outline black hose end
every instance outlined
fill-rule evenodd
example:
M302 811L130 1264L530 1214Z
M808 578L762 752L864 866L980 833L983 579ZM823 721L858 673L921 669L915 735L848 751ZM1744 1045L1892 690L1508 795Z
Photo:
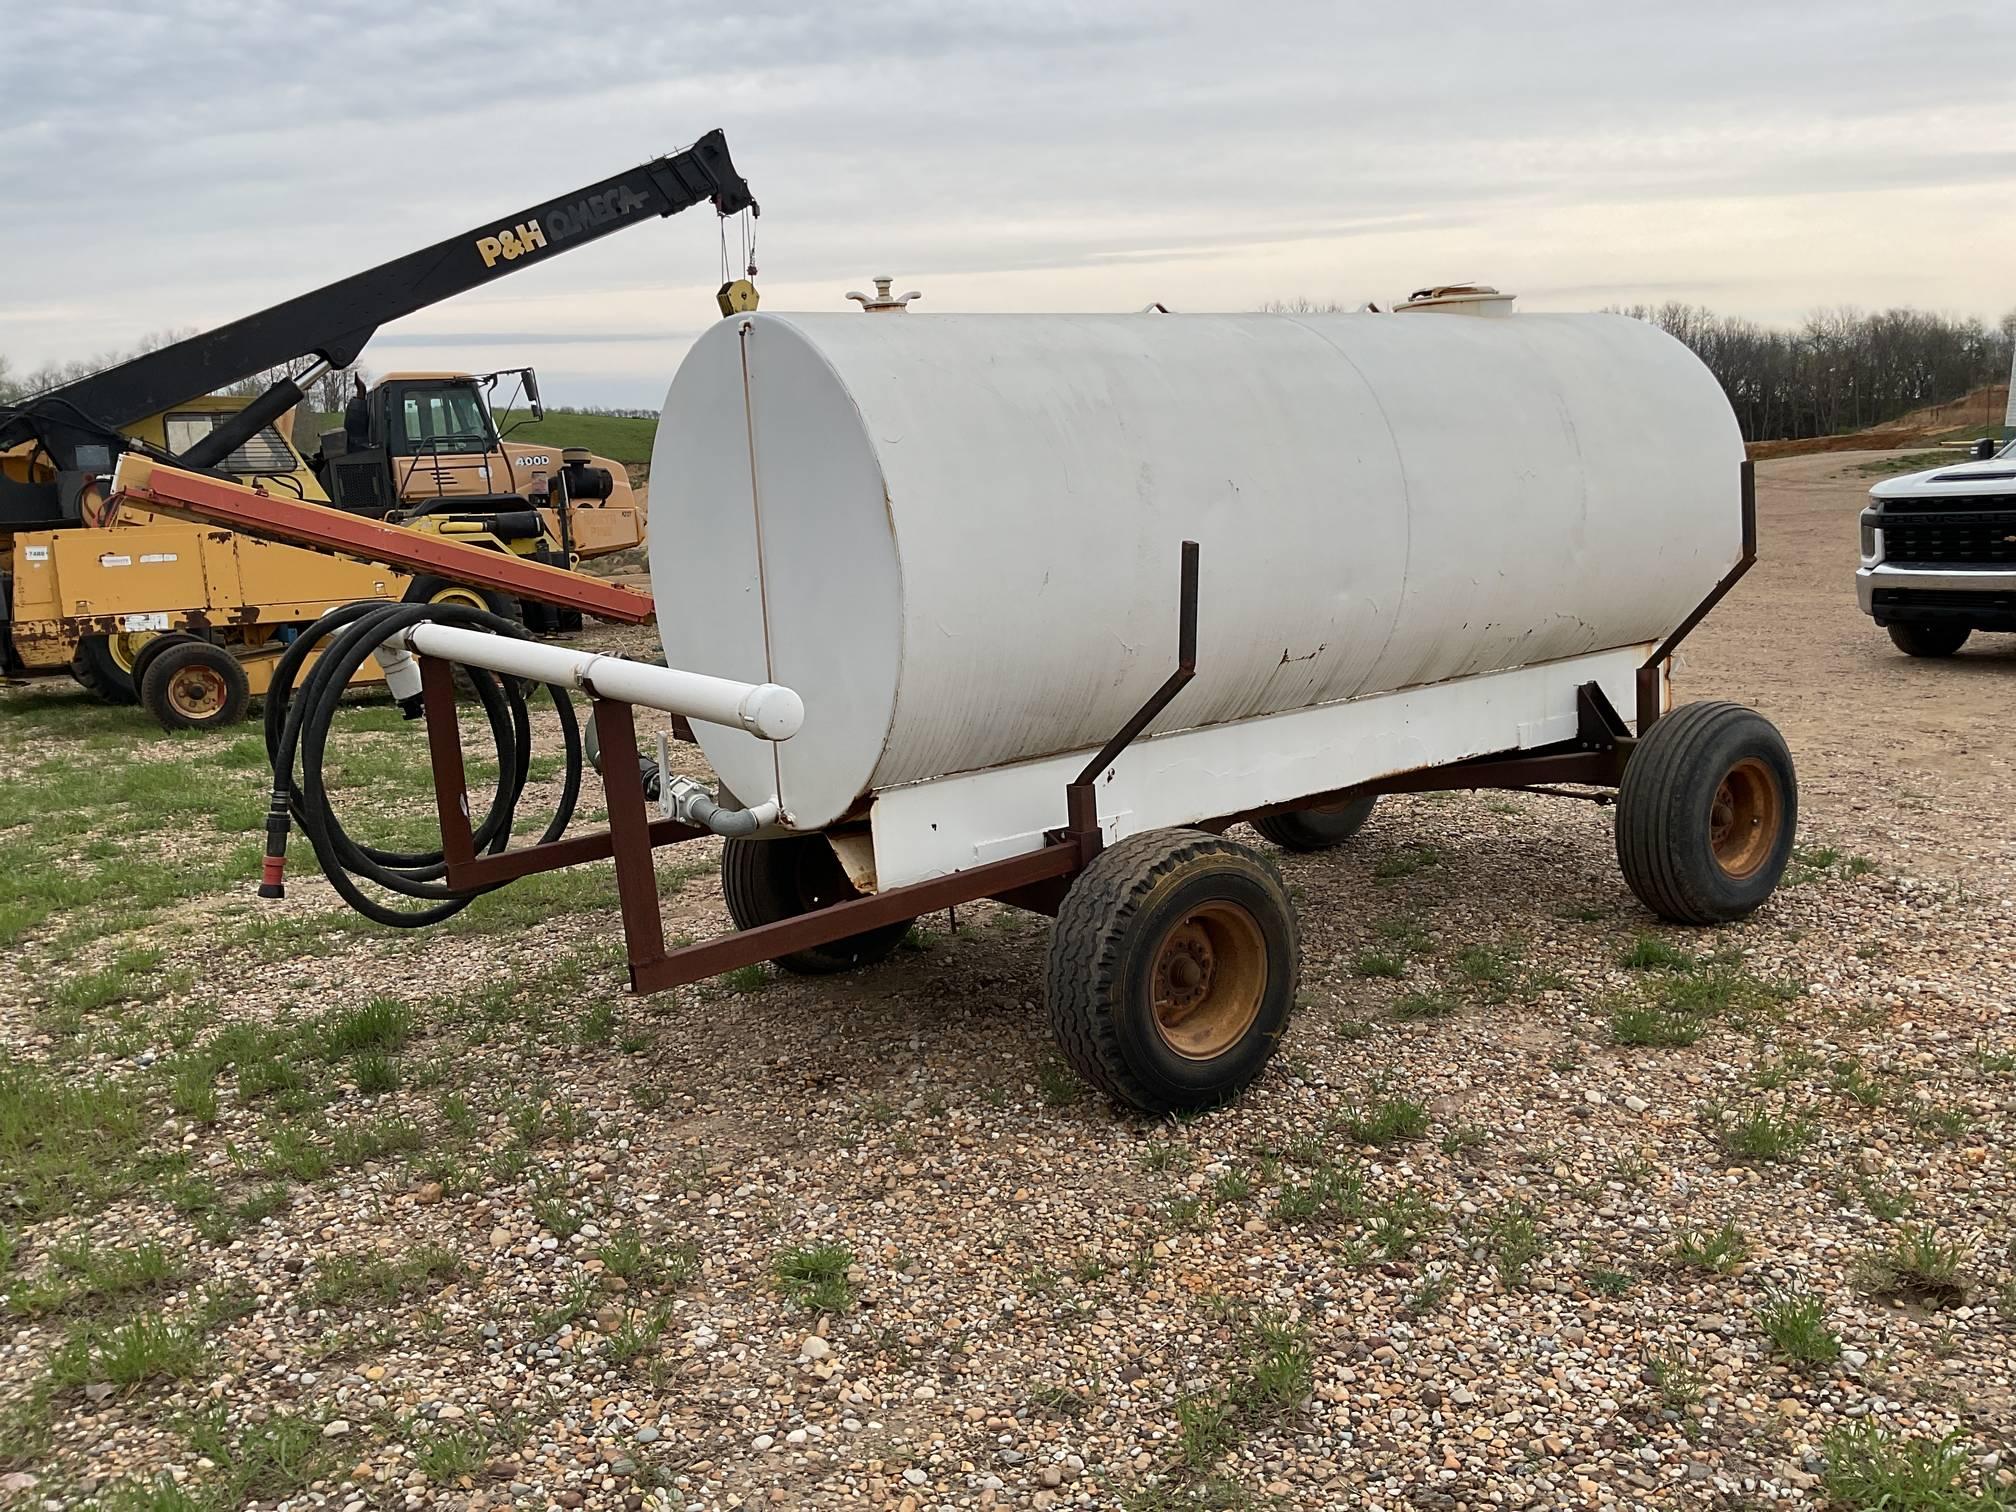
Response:
M397 705L404 720L411 721L422 718L424 714L424 700L422 695L416 694L397 701Z
M285 897L285 890L284 883L262 881L258 888L258 896L262 899L281 899Z

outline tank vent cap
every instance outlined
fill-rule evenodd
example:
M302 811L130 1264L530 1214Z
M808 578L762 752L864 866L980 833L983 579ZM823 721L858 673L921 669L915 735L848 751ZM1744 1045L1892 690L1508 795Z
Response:
M865 312L903 312L910 302L921 297L921 293L915 290L899 295L891 295L893 279L887 276L878 276L873 279L876 291L872 296L858 291L849 291L845 297L860 303Z
M1415 290L1406 300L1395 307L1397 311L1433 311L1488 316L1502 316L1511 314L1515 296L1487 285L1472 283L1456 283Z

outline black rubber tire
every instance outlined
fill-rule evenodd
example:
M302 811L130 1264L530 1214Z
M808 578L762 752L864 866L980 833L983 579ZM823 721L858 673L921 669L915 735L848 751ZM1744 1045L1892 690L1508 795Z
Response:
M738 929L745 929L809 913L859 896L826 839L817 834L774 839L730 838L724 842L721 869L723 898ZM828 975L879 962L893 951L915 921L908 919L775 958L774 964L798 975Z
M1295 1003L1300 967L1299 931L1293 907L1270 859L1251 847L1197 831L1171 830L1134 835L1109 847L1072 883L1058 914L1049 947L1047 997L1053 1031L1066 1058L1086 1080L1119 1102L1155 1114L1212 1107L1227 1101L1258 1076L1274 1053ZM1173 1050L1156 1022L1153 1004L1155 957L1166 936L1202 906L1219 902L1235 904L1257 923L1265 954L1265 975L1256 1016L1233 1043L1211 1059L1192 1059Z
M1943 623L1893 623L1886 628L1893 644L1907 655L1918 658L1945 658L1954 655L1970 637L1972 626Z
M439 600L439 596L452 590L479 596L489 613L524 624L525 620L522 607L516 597L496 590L460 583L438 575L424 574L411 579L401 601L408 603L431 603ZM452 601L462 602L459 597Z
M81 637L69 669L74 679L104 702L117 705L132 704L138 700L138 691L128 669L120 665L111 652L106 635Z
M168 647L149 661L139 695L144 706L166 730L192 729L209 730L236 724L244 718L250 702L249 683L243 668L229 650L193 639ZM186 702L178 706L175 690L177 679L197 669L211 675L220 691L216 705L200 715L190 711Z
M1625 767L1617 798L1614 836L1619 865L1632 890L1653 911L1671 922L1699 925L1721 924L1746 917L1774 892L1793 851L1797 822L1797 783L1792 759L1780 732L1759 713L1728 701L1687 705L1661 718L1635 747ZM1719 791L1741 765L1776 787L1776 803L1768 819L1776 833L1760 834L1761 857L1738 875L1717 859L1713 841L1713 814Z
M133 657L131 676L136 689L144 688L146 673L157 656L173 645L199 642L202 637L183 631L170 631L155 636L146 642Z
M1252 827L1265 838L1286 850L1305 853L1326 850L1342 844L1353 837L1365 824L1376 806L1377 794L1363 797L1332 808L1289 811L1254 820Z

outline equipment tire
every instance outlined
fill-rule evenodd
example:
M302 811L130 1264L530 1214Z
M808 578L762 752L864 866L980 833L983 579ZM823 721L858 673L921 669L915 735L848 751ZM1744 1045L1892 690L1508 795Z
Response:
M141 703L165 729L217 729L243 720L250 701L248 678L236 658L226 649L193 639L166 648L148 662L141 688Z
M486 610L501 617L524 623L524 612L515 596L494 590L461 583L434 574L424 574L411 579L402 599L405 603L455 603Z
M131 675L136 689L143 689L147 671L159 654L174 645L201 641L202 637L183 631L170 631L151 636L139 649L132 660Z
M1336 804L1279 813L1254 820L1253 826L1262 836L1285 850L1304 853L1326 850L1342 844L1353 837L1369 818L1378 801L1374 794Z
M859 896L826 839L818 834L775 839L729 838L723 844L721 870L724 901L738 929L746 929L809 913ZM799 975L827 975L882 961L893 951L915 921L905 920L774 958L775 965Z
M1893 623L1887 627L1889 636L1898 649L1915 658L1945 658L1954 655L1970 637L1972 626L1945 623Z
M1731 922L1747 916L1773 893L1792 854L1797 821L1797 783L1792 758L1779 731L1759 713L1731 702L1706 702L1684 706L1661 718L1637 744L1626 765L1616 798L1615 843L1620 868L1633 891L1653 911L1671 922L1702 925Z
M1227 1101L1260 1074L1279 1043L1295 1001L1300 967L1298 923L1281 879L1264 853L1217 836L1183 829L1133 835L1104 850L1072 884L1058 913L1049 948L1046 996L1053 1030L1065 1056L1085 1079L1121 1103L1155 1114L1211 1107Z
M115 652L110 635L96 635L80 638L69 669L74 679L103 701L113 704L132 704L138 700L138 692L131 673L130 656L123 658ZM131 648L137 653L138 645Z

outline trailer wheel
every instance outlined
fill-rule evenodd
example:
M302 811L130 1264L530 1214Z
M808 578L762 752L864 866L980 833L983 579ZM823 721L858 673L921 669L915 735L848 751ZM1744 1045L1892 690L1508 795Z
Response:
M167 647L149 661L141 687L141 702L165 729L215 729L242 721L250 702L248 678L236 658L226 649L194 639Z
M723 897L737 928L747 929L808 913L861 896L849 880L830 844L819 834L774 839L730 838L724 842L721 864ZM774 958L776 965L798 974L825 975L879 962L891 953L915 921L905 920Z
M1777 728L1756 712L1728 701L1687 705L1659 720L1631 754L1618 791L1615 832L1618 861L1628 883L1648 908L1674 923L1717 924L1743 918L1764 902L1776 887L1791 856L1797 819L1797 783L1791 756Z
M1946 658L1958 652L1971 635L1971 626L1960 623L1894 623L1886 627L1895 647L1914 658Z
M1286 850L1297 852L1315 852L1332 848L1350 839L1360 830L1372 813L1377 801L1377 794L1337 803L1275 814L1253 821L1253 827L1265 838Z
M133 660L149 637L144 633L97 635L80 638L69 669L74 679L103 701L114 704L132 704L138 699L138 692L132 673Z
M1294 1003L1300 964L1297 921L1280 878L1263 853L1219 837L1190 831L1157 831L1130 837L1108 848L1074 881L1058 913L1049 951L1047 994L1052 1025L1063 1052L1080 1074L1116 1100L1157 1114L1212 1106L1228 1100L1257 1076L1275 1051Z

